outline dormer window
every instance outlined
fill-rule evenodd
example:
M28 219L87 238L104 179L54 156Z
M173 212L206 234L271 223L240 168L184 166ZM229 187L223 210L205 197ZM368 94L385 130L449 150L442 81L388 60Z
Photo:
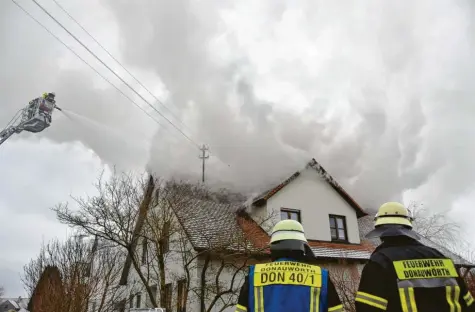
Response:
M300 210L294 209L285 208L281 208L281 220L291 219L296 221L301 222L301 217Z
M344 216L334 215L330 215L329 218L331 237L332 241L348 242L347 234L346 221L346 217Z

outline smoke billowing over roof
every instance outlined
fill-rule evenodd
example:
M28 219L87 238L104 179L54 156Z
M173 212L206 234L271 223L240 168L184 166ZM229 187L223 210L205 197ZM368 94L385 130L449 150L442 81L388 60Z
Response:
M135 82L51 2L44 1L45 7L71 30L190 138L192 144L87 53L32 4L27 1L23 5L116 85L163 125L158 125L52 38L9 1L0 2L1 80L2 109L0 123L5 125L16 111L45 91L55 91L57 103L69 116L55 112L52 126L39 135L22 134L3 145L0 154L14 151L18 142L43 142L43 146L62 144L60 150L88 164L86 147L105 164L116 165L121 169L149 170L161 175L180 175L199 180L201 173L198 145L208 144L211 152L206 169L207 182L258 193L284 179L314 158L365 208L373 208L386 201L408 199L423 200L433 209L450 210L460 217L472 213L460 204L470 200L475 178L474 116L475 42L473 37L475 12L472 1L429 0L416 2L360 2L341 4L336 2L294 1L122 1L109 0L85 6L81 1L66 2L62 5L171 110L173 115ZM74 169L67 162L62 172ZM23 201L20 207L36 207Z

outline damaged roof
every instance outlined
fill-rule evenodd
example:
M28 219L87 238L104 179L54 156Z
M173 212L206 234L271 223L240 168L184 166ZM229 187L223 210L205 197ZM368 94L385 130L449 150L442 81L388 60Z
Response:
M178 205L185 208L176 211L177 217L195 249L206 249L220 247L235 249L244 247L237 244L245 242L254 250L263 250L267 248L270 238L268 234L246 211L242 205L221 203L211 200L187 199L187 205ZM314 158L302 170L310 169L314 170L356 211L361 244L349 244L318 241L309 241L310 246L315 255L320 258L333 258L363 260L369 260L372 253L380 243L380 239L366 239L365 237L374 227L373 216L369 216L356 202ZM293 174L283 182L253 199L253 204L259 206L265 204L267 200L301 175L301 170ZM458 265L467 266L475 266L475 265L427 238L423 237L421 243L437 249L450 258Z
M209 249L224 248L229 249L244 248L243 244L250 244L249 248L258 249L264 248L267 244L268 235L261 226L254 221L240 205L232 204L225 204L210 200L188 199L186 205L179 205L184 208L175 211L178 220L189 238L191 243L195 249Z
M206 249L223 248L236 250L243 247L243 243L247 244L246 249L268 253L267 247L270 241L270 235L243 209L238 205L226 204L203 200L192 200L189 205L177 212L177 218L182 225L194 248L200 250ZM370 258L374 246L366 242L362 242L362 244L351 244L335 243L319 241L309 241L309 244L316 256L320 258L337 258L366 260Z
M220 203L213 200L191 199L186 197L186 205L175 205L182 208L174 212L195 249L204 249L229 246L225 248L241 248L231 243L240 240L241 245L244 238L251 248L262 250L266 248L270 240L268 233L251 217L241 205ZM359 245L312 241L311 247L317 257L328 258L369 259L372 251L372 245ZM302 170L313 169L355 210L358 217L366 216L366 213L356 202L336 181L316 160L312 159ZM259 206L264 204L270 198L300 175L301 170L293 174L283 182L269 190L261 194L253 200L253 204Z
M367 214L357 202L349 195L329 173L313 158L305 167L303 170L309 169L310 168L314 170L346 201L356 212L358 218L366 216ZM297 171L284 181L270 189L262 193L256 197L253 201L253 205L260 206L264 205L267 201L267 200L273 196L301 175L301 171Z
M204 249L222 247L229 249L243 248L239 244L244 242L249 245L248 249L264 251L270 242L270 235L239 205L217 203L213 201L193 200L193 204L180 211L177 216L195 249ZM373 251L380 243L380 239L365 239L366 234L374 228L373 216L366 216L358 220L358 226L362 244L348 244L309 240L309 244L316 257L321 258L364 260L369 260ZM433 242L429 238L422 237L421 243L437 249L450 258L459 266L473 266L475 265L445 248Z

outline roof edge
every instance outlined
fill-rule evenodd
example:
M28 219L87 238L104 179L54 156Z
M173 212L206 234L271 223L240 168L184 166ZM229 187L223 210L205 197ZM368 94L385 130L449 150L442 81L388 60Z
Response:
M356 212L357 218L359 218L369 215L341 186L323 167L323 166L316 161L313 157L302 170L298 171L293 174L288 178L276 186L269 190L264 192L253 200L252 205L260 207L266 204L268 199L269 199L276 194L282 189L293 181L298 177L299 177L302 171L310 168L316 171Z

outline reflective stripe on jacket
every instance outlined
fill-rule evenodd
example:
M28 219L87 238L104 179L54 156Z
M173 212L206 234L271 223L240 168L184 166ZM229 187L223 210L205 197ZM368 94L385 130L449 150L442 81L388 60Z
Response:
M278 312L282 311L303 312L327 312L327 307L328 271L317 266L283 259L279 259L278 261L250 266L249 271L249 298L248 311L253 312Z
M396 312L429 312L436 311L457 312L474 311L473 298L466 288L464 281L460 278L453 261L438 251L409 238L400 238L385 241L373 253L370 260L365 266L362 273L359 289L355 298L357 312L385 311Z

